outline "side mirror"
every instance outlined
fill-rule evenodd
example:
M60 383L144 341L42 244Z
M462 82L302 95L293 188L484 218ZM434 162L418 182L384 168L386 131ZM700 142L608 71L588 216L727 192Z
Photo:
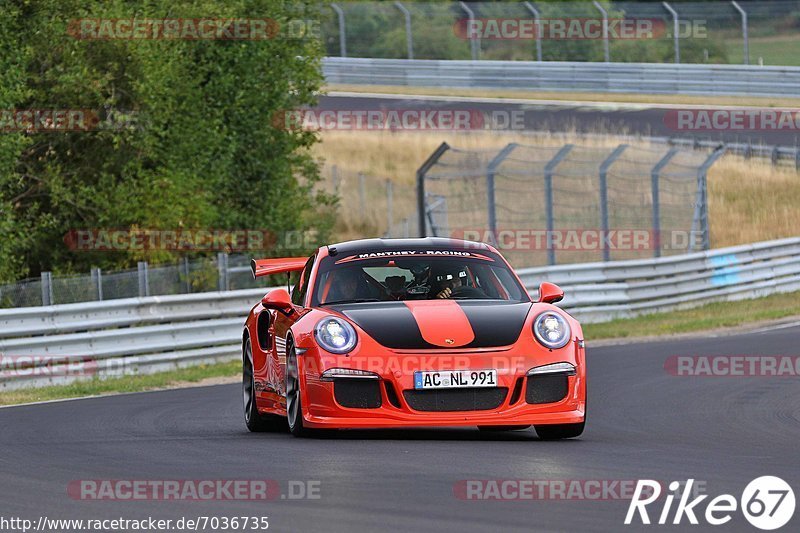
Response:
M560 302L564 296L563 290L555 284L547 282L542 282L539 287L539 302L550 303Z
M284 288L277 288L272 290L261 299L261 303L264 308L271 309L276 309L281 311L285 311L292 308L292 302L289 294Z

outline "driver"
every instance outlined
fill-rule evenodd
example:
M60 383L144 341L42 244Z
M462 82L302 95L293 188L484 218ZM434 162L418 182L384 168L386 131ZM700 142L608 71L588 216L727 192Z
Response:
M436 288L437 292L434 298L442 299L451 298L454 292L463 286L467 276L466 271L462 268L452 266L444 269L437 274L434 280L437 284Z
M357 268L345 268L333 272L331 296L330 294L326 301L331 301L362 299L371 297L370 291L361 269Z

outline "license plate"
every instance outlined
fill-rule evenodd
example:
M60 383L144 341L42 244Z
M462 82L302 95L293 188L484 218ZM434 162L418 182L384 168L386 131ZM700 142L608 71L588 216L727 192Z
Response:
M465 388L476 387L497 387L497 370L492 369L490 370L472 370L450 371L417 371L414 375L414 388L418 390L427 389Z

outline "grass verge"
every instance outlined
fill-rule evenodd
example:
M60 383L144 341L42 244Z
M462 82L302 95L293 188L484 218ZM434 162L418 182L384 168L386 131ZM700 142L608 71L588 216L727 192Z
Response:
M329 84L323 89L327 92L348 92L444 96L546 100L594 102L652 104L697 105L719 106L723 105L761 107L797 107L800 103L800 99L780 97L758 97L703 95L679 95L624 93L609 93L523 90L421 87L401 86Z
M71 384L19 390L0 392L0 405L8 405L79 397L136 392L164 389L175 388L211 380L215 378L235 376L241 372L241 362L234 361L209 365L202 365L153 374L122 377L101 380L97 378L87 381L76 382Z
M655 336L661 336L704 331L739 326L750 323L773 320L800 315L800 291L791 293L777 294L761 298L731 302L718 302L691 309L662 313L649 314L629 319L620 319L602 323L583 325L584 337L589 340L600 339Z

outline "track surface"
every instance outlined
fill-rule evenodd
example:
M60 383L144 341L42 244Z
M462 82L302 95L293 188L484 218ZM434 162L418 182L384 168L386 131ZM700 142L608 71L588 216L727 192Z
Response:
M444 99L427 99L423 96L411 98L401 98L389 96L322 96L317 107L318 110L477 110L491 117L493 111L502 111L509 116L512 111L521 112L524 119L524 129L534 131L597 133L605 134L612 132L622 134L661 137L679 137L702 140L734 142L748 142L755 144L795 146L798 142L797 131L786 130L756 131L727 131L709 132L677 131L666 126L671 121L664 116L671 110L655 106L650 108L645 104L625 104L603 103L581 105L568 102L563 103L533 104L505 102L451 101ZM715 109L714 105L707 108ZM696 108L700 106L686 106Z
M271 531L608 531L680 529L757 531L738 514L724 527L623 526L627 501L465 501L454 498L453 483L466 479L612 479L705 480L708 494L731 493L738 498L748 481L763 475L777 475L789 482L800 497L800 389L797 378L691 378L670 376L662 368L667 356L694 354L798 355L799 327L745 335L589 348L589 423L582 439L558 442L539 442L532 430L509 433L481 433L472 429L430 429L411 431L343 432L329 440L299 440L287 434L249 434L243 426L239 386L225 385L0 409L0 498L3 516L66 518L174 518L204 515L269 515ZM68 482L81 479L275 479L285 493L288 480L320 480L322 496L319 500L252 502L75 501L66 495ZM797 515L782 531L797 530Z

